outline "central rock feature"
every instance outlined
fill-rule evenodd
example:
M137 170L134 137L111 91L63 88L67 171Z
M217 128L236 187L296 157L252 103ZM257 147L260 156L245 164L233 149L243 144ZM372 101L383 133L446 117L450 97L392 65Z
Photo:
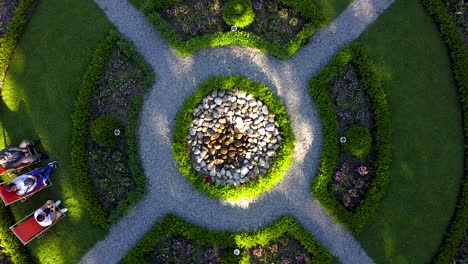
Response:
M213 92L204 98L200 104L195 108L187 142L190 149L190 154L194 169L203 174L208 182L215 182L221 185L232 184L237 186L265 175L268 171L282 140L274 115L269 113L268 107L251 95L239 90L221 90Z

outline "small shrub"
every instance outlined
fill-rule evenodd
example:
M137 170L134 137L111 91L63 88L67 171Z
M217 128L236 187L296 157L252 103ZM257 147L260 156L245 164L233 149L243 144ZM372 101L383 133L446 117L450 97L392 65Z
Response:
M114 130L117 129L122 130L122 125L119 120L115 117L110 115L103 115L105 116L98 117L92 124L91 130L91 134L93 141L102 146L106 146L110 147L115 145L120 137L114 135Z
M254 20L255 16L251 3L247 0L230 0L224 5L223 10L223 19L228 25L235 26L239 28L243 28L251 24Z
M347 139L346 143L344 143L343 147L345 151L353 155L361 158L365 156L369 152L371 147L372 141L371 135L368 129L364 127L357 126L351 128L347 131L346 131L344 135Z

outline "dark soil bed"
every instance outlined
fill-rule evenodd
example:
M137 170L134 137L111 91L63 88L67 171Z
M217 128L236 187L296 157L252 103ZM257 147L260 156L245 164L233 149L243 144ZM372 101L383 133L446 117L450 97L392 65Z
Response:
M457 25L457 26L461 31L464 38L465 43L468 47L468 1L458 0L447 0L447 7L450 15L453 17L454 21Z
M222 15L222 7L226 0L184 0L170 6L169 8L160 11L161 16L169 23L182 38L184 41L194 37L199 37L204 35L230 31L231 29L224 21ZM250 32L264 39L275 43L284 44L289 42L302 28L305 23L310 22L302 18L294 8L286 6L278 0L260 0L252 2L255 15L255 21L243 30Z
M93 99L93 108L90 120L92 121L101 116L110 114L118 118L125 128L128 124L128 119L127 114L131 107L133 95L143 95L143 90L139 88L139 84L144 78L144 74L143 70L139 68L137 63L132 60L127 56L116 46L113 51L108 63L106 64L100 81L96 89ZM135 184L128 165L128 149L126 141L125 129L120 135L117 144L112 147L106 147L98 145L89 137L88 144L89 156L88 163L96 191L104 209L109 212L116 208L120 201L125 200L128 193L135 189Z
M372 147L368 154L361 157L354 156L346 152L341 148L338 159L339 163L335 173L335 178L331 187L337 199L349 210L353 211L359 204L366 194L367 188L374 175L374 171L373 163L375 159L376 148L375 143L376 142L374 117L372 113L372 108L370 100L365 88L360 82L356 68L351 65L347 65L335 77L331 79L328 85L329 91L337 117L338 130L341 138L348 129L357 126L368 128L372 138ZM349 144L347 142L341 144Z
M14 10L17 6L19 2L19 0L1 0L0 3L0 37L2 37L6 31L9 21L12 19Z
M226 253L226 249L215 245L202 245L194 241L186 239L178 235L174 236L169 236L164 239L153 249L145 256L148 262L156 264L165 263L208 263L217 264L222 262L222 256Z
M256 264L267 263L280 263L284 264L301 263L312 263L313 258L299 242L290 236L286 236L281 238L276 241L265 246L260 246L247 250L250 257L250 263Z

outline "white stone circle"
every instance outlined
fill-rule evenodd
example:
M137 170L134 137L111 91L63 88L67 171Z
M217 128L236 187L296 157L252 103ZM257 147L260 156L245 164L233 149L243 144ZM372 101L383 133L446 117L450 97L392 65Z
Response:
M193 112L192 121L187 139L191 159L193 163L193 168L203 174L208 180L222 185L231 184L237 186L263 176L267 173L270 168L272 160L276 156L276 152L279 148L282 140L274 115L270 113L268 107L259 100L255 99L253 95L233 89L234 90L217 90L206 96Z

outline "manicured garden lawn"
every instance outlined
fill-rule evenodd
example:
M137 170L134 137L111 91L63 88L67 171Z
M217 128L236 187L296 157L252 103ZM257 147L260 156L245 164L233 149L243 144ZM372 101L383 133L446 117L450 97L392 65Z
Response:
M463 142L461 114L456 87L451 73L447 50L439 36L436 26L424 10L419 1L398 1L385 13L361 36L360 41L368 50L386 76L385 87L388 97L392 117L393 157L389 187L380 207L358 239L369 255L378 263L428 263L437 251L455 208L463 171Z
M17 144L24 138L41 138L45 149L51 160L59 160L59 167L51 177L53 186L35 196L23 204L19 203L11 207L17 221L38 207L48 199L61 199L69 211L67 217L51 229L43 238L33 241L28 248L40 263L76 263L96 242L104 237L105 231L91 224L85 212L85 204L80 197L79 191L74 185L71 173L70 157L71 145L71 117L83 74L91 59L94 49L106 36L111 26L99 8L90 0L49 0L40 2L19 44L12 60L2 93L4 102L0 107L0 121L7 140L7 144ZM0 145L3 149L3 136Z

